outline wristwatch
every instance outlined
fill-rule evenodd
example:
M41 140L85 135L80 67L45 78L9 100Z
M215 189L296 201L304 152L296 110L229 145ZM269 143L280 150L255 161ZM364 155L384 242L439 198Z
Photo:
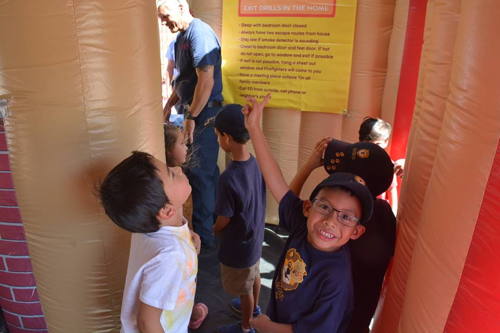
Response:
M197 116L195 118L192 114L189 108L190 107L187 107L184 113L184 115L185 119L194 120L196 120Z

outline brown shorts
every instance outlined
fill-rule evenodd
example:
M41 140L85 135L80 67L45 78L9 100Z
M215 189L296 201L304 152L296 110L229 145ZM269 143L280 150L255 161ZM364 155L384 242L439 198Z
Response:
M221 274L221 279L223 287L225 291L233 296L248 295L253 294L253 285L256 278L260 274L259 267L259 261L251 267L245 268L235 268L220 264Z

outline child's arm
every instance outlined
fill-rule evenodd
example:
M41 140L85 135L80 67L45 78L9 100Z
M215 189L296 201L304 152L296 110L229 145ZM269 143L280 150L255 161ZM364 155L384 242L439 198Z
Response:
M394 162L394 173L397 175L395 176L401 177L403 176L405 164L405 159L403 158L401 159L399 159Z
M391 187L390 190L390 195L392 210L395 216L396 214L397 216L398 204L398 196L397 181L393 182L397 185Z
M192 230L190 230L191 238L197 254L201 253L200 252L201 246L201 241L200 237L197 233Z
M303 166L300 168L290 184L290 188L295 195L299 196L302 188L305 182L313 170L323 165L323 158L324 152L328 144L332 139L331 137L325 137L316 143L315 147L311 154Z
M224 229L230 221L230 218L228 217L222 216L218 216L216 220L216 222L213 226L213 230L214 232L218 232Z
M164 333L163 329L160 322L160 318L162 311L161 309L150 306L140 301L139 302L138 312L137 319L137 323L140 333Z
M170 113L171 113L171 109L179 100L179 98L175 91L176 90L173 90L165 105L163 110L164 122L169 123Z
M267 315L259 315L259 316L251 318L250 321L251 326L256 329L260 333L293 333L292 325L288 324L284 324L271 321Z
M266 183L277 202L280 202L283 197L289 190L289 188L284 178L278 165L274 159L271 153L260 125L263 110L271 97L268 93L260 103L254 98L249 98L247 99L250 104L247 104L243 110L245 118L245 125L250 135L255 151L258 163Z

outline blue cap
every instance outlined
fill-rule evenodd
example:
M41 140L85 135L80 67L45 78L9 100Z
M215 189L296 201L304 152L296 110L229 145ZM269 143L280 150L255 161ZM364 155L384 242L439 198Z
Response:
M368 187L375 197L386 191L393 181L394 170L394 166L389 156L385 150L374 143L366 142L360 142L351 144L338 140L332 140L328 145L325 151L324 158L324 166L326 171L331 174L337 172L347 172L355 174L363 178L366 182Z
M234 138L240 138L244 136L248 136L248 132L245 126L244 121L244 116L242 112L243 107L239 104L227 104L221 109L215 117L214 126L217 129L221 132L226 133L230 135Z
M358 199L362 208L362 216L360 219L359 223L366 226L372 215L373 211L373 197L364 180L360 176L345 172L335 172L325 179L315 187L310 196L310 200L313 200L322 188L329 187L339 187L347 189L353 193Z

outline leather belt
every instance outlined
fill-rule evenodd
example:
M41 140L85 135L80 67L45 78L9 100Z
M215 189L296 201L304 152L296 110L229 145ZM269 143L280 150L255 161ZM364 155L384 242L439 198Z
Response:
M222 107L222 103L221 101L214 100L207 102L207 103L205 107L210 108L218 107ZM189 107L189 104L181 104L180 107L179 113L182 114L184 114Z
M212 101L208 101L208 103L206 105L207 108L220 107L222 107L222 103L221 101L213 100Z

